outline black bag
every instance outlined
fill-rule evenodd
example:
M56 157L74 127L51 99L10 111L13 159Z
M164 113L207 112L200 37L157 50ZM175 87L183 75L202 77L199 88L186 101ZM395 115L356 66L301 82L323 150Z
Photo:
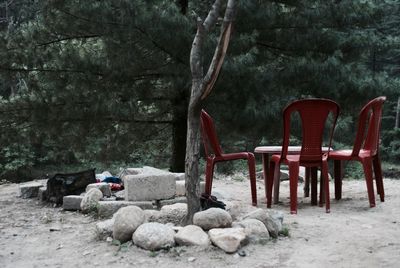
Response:
M200 198L200 202L202 210L206 210L212 207L220 208L225 210L225 208L226 204L221 201L217 200L217 197L204 193L203 193Z
M96 183L95 169L86 170L74 173L61 174L59 173L48 179L47 183L47 187L46 194L47 201L53 202L59 205L63 203L63 196L70 195L78 195L85 191L87 185L92 183Z

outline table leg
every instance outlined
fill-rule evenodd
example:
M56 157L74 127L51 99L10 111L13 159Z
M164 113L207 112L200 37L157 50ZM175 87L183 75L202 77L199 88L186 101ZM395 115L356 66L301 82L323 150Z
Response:
M343 164L341 160L334 160L334 174L335 192L335 198L336 200L340 200L342 197L342 187L343 169Z
M306 167L305 170L304 187L304 197L309 197L310 187L310 169L311 169L310 167Z
M268 190L268 186L269 166L269 154L267 153L263 153L262 156L263 171L264 179L265 192L266 202L268 205L268 198L267 194Z
M318 171L316 167L312 167L311 170L311 204L313 205L317 205L318 201L317 194L317 175L318 175L317 171Z

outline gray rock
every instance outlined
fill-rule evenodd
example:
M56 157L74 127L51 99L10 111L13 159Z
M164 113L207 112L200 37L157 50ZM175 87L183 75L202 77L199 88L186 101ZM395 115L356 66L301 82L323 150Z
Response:
M132 235L139 226L145 222L145 215L142 209L138 207L134 206L126 206L128 207L123 207L118 210L114 217L115 220L113 230L113 238L123 243L129 241L132 237Z
M181 224L187 213L187 204L183 203L179 203L171 205L163 206L160 211L163 219L163 222L167 223L168 222L176 224Z
M243 217L245 219L255 219L259 220L264 223L269 232L270 236L275 238L278 237L279 233L282 229L282 225L281 216L283 217L283 215L279 214L275 214L278 216L272 217L266 210L259 208Z
M38 196L39 188L43 187L43 185L42 183L34 182L27 182L29 183L20 184L19 187L19 195L20 197L25 199L28 198L33 198Z
M246 235L248 237L250 241L255 241L255 242L267 239L271 238L270 237L268 230L264 224L264 223L259 220L255 219L245 219L239 222L233 222L232 227L235 228L243 228Z
M243 228L227 228L223 229L219 228L217 228L209 230L209 236L213 244L220 248L226 252L229 253L233 253L237 251L242 244L246 243L246 236L245 232Z
M173 229L169 226L159 223L152 222L150 223L145 223L139 226L132 236L132 239L135 245L148 250L156 250L173 247L175 243L174 237L175 233Z
M153 209L153 205L152 202L146 201L141 201L143 202L137 201L138 202L130 201L100 201L97 207L97 212L99 217L104 218L109 218L113 216L113 214L117 212L120 208L130 206L136 206L142 209Z
M104 240L112 236L113 232L113 228L115 219L113 218L111 219L110 219L96 223L96 235L99 240Z
M99 202L99 200L103 197L103 193L98 189L96 188L92 188L85 194L81 202L80 206L83 213L88 213L91 211L97 211L97 206Z
M195 246L208 247L210 244L210 240L207 234L199 226L193 225L187 225L179 230L177 234L175 236L175 242L180 245L183 246Z
M209 230L213 228L223 228L230 227L232 223L232 218L230 214L226 211L222 209L218 208L211 208L204 211L198 212L194 214L193 220L193 224L199 226L203 229L205 230Z
M81 208L81 203L83 199L83 196L77 195L69 195L63 197L63 209L66 210L80 210Z
M162 215L161 211L155 210L144 210L146 222L158 222L163 223L162 216Z

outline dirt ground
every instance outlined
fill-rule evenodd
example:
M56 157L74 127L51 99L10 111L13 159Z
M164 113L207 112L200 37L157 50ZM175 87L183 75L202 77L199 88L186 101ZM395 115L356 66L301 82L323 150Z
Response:
M281 203L272 207L285 212L284 224L289 230L289 237L281 237L263 244L250 244L242 248L247 255L243 257L236 254L227 254L215 247L203 250L197 248L179 247L167 251L155 252L148 252L128 243L121 248L109 242L97 240L94 231L97 220L90 216L86 216L76 212L66 212L61 209L39 203L36 199L22 199L17 197L18 184L5 184L0 186L0 267L157 267L250 267L254 268L261 267L399 267L400 255L400 180L384 179L386 198L384 203L378 201L375 208L369 209L365 181L343 181L343 199L339 201L334 200L331 195L331 214L326 214L324 208L310 205L310 199L301 197L303 184L299 184L299 206L297 215L289 215L288 182L281 182ZM215 192L220 194L229 205L236 216L251 211L249 184L247 180L232 179L228 177L213 181ZM257 181L259 207L265 207L264 198L264 186L262 181ZM331 184L331 194L334 188Z

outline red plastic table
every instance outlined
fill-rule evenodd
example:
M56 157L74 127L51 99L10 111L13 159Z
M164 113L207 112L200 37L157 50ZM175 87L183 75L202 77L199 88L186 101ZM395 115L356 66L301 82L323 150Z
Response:
M263 171L265 186L265 191L267 188L267 181L266 179L269 174L269 159L271 154L281 154L282 146L260 146L255 148L254 152L262 155ZM317 205L317 168L306 168L305 184L304 189L304 193L305 197L309 197L309 180L311 174L311 205ZM279 200L279 182L274 180L274 187L273 200L274 204L277 204ZM302 146L288 146L288 154L295 154L300 152ZM322 153L328 152L329 147L322 147Z

